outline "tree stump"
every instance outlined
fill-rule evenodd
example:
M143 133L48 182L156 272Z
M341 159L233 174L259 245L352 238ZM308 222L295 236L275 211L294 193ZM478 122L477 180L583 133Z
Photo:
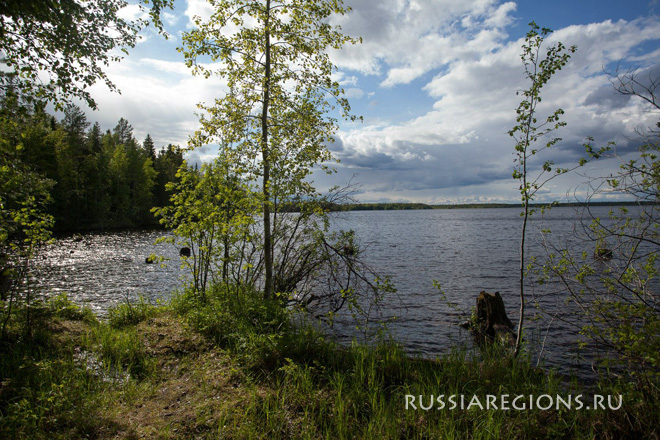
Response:
M476 330L479 336L492 341L498 338L504 342L512 343L515 339L513 330L514 326L507 316L503 300L499 292L492 294L482 291L476 301Z

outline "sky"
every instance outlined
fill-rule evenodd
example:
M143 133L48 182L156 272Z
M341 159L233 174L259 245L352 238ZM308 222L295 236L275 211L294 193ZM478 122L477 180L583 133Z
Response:
M551 1L443 0L344 0L352 9L348 14L331 19L348 35L362 38L363 43L329 53L337 69L335 75L348 96L353 113L363 118L362 122L340 121L335 143L327 146L339 161L334 174L314 173L314 183L321 192L334 185L356 184L356 199L362 202L419 202L433 204L519 202L519 182L513 179L515 141L507 134L516 123L516 109L521 99L517 93L528 87L519 55L531 20L554 31L545 41L578 47L568 64L543 88L539 117L544 117L561 107L567 125L554 135L563 138L544 156L530 163L530 176L536 176L543 161L552 160L559 166L573 167L584 156L584 139L592 136L596 147L615 141L612 157L601 159L544 185L535 198L538 202L569 201L589 195L592 179L616 173L622 162L633 158L640 141L637 133L655 125L660 115L637 98L616 94L610 81L612 73L634 67L642 80L660 76L660 0L555 0ZM199 128L196 105L223 96L223 80L193 76L177 50L182 34L193 27L193 16L208 16L211 7L203 0L177 0L175 9L164 14L165 28L171 36L167 41L150 28L142 31L140 41L121 62L107 67L108 76L121 89L121 96L99 84L91 90L100 110L87 110L89 121L98 121L104 129L113 128L121 116L130 122L139 141L149 132L158 148L169 143L186 146L188 137ZM211 159L213 148L204 148L187 153L189 163ZM600 192L593 200L620 200L623 195L613 192ZM141 12L134 5L121 12L126 18L137 18Z

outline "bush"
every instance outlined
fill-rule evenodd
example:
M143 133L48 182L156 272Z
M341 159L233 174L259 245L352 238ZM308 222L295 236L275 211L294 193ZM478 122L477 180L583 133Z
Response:
M552 242L547 236L546 244L547 257L540 273L540 282L558 282L568 297L568 306L562 306L562 314L557 316L580 330L581 344L599 352L597 360L603 374L614 373L634 380L640 388L657 395L660 383L660 299L658 292L660 269L660 121L656 127L641 133L638 155L632 159L619 158L622 164L616 175L595 178L589 182L586 202L605 196L618 195L633 202L633 208L623 207L611 210L606 218L601 218L591 211L587 203L581 223L577 228L580 248ZM660 78L657 71L649 70L637 72L634 68L612 79L615 89L623 95L638 97L647 104L650 111L660 111L656 87Z
M184 316L189 324L196 330L215 341L219 346L234 351L249 368L263 368L274 365L282 338L290 327L288 313L282 302L276 299L264 299L260 293L251 288L239 287L227 287L223 285L213 285L207 292L206 301L201 301L191 290L172 298L171 305L174 311Z

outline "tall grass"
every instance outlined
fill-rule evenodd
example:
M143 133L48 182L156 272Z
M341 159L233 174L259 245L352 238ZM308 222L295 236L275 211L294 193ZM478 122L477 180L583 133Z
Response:
M152 373L154 362L144 351L134 328L116 329L97 320L89 309L81 309L63 295L33 306L33 314L30 324L33 328L29 333L22 330L25 323L21 321L22 313L15 313L6 338L0 341L0 438L50 439L93 438L112 424L102 414L113 403L128 396L135 388L134 382Z
M334 439L411 438L625 438L637 435L659 437L654 427L659 419L658 400L641 400L634 390L602 384L601 394L625 394L624 406L618 411L570 410L557 406L548 409L528 408L523 411L482 408L468 403L475 395L484 405L488 396L559 396L564 399L581 394L586 402L590 395L574 381L568 382L548 371L537 368L523 355L513 359L505 347L494 345L472 350L455 349L438 359L410 358L396 342L385 338L373 345L354 344L343 348L330 341L316 328L309 325L291 325L279 304L267 302L246 290L239 297L215 288L208 302L191 306L185 297L178 298L175 308L197 329L205 333L231 352L258 383L243 404L223 411L218 427L220 438L330 438ZM464 396L465 406L451 409L447 396ZM428 404L440 395L444 396L445 408ZM417 407L407 406L413 395Z
M224 286L216 285L209 289L203 302L189 292L185 292L172 298L170 307L179 314L197 331L205 335L221 347L231 350L247 368L255 370L266 370L276 367L282 359L279 348L281 341L291 328L286 311L278 299L264 299L262 294L248 288L233 288L229 290Z
M140 295L136 303L132 303L127 296L125 301L110 308L108 314L108 321L111 326L115 328L120 328L129 326L133 326L156 315L158 311L157 305L151 304L144 296Z

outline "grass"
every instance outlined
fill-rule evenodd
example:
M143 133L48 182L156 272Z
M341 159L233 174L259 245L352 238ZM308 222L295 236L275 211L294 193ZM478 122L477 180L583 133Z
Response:
M548 372L536 369L524 358L513 360L498 346L479 352L456 350L437 360L409 358L397 343L384 339L373 345L338 346L313 327L292 325L278 303L265 302L249 291L228 293L214 289L203 304L184 294L165 306L123 304L111 313L109 322L100 322L62 297L41 306L30 339L22 337L20 315L0 347L0 438L161 438L390 439L605 438L659 438L660 404L658 392L640 390L625 381L601 382L594 389L584 389L575 381L568 383ZM568 410L564 408L513 410L486 410L473 405L450 409L449 396L478 397L484 405L488 395L563 396L582 394L585 403L593 393L625 396L620 410ZM445 407L441 409L437 396L442 395Z

